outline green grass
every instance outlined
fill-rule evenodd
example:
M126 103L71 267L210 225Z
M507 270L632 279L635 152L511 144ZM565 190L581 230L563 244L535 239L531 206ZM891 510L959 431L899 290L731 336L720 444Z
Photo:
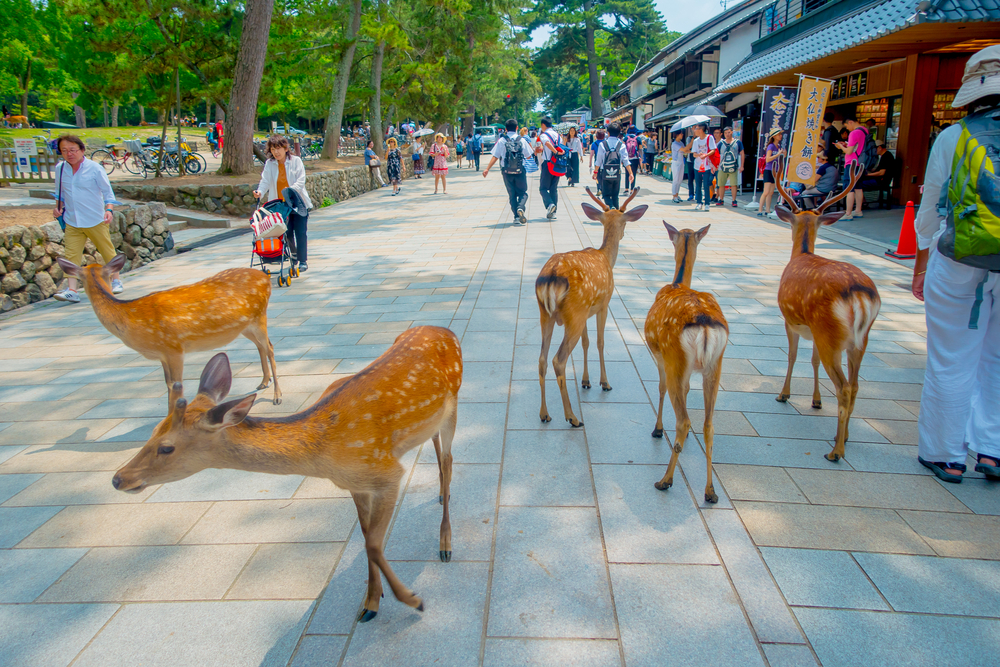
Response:
M151 136L160 136L162 132L162 126L151 126L107 128L100 127L79 129L51 129L51 137L55 138L62 134L75 134L85 141L97 139L110 143L117 143L120 137L131 140L136 133L139 139L145 140ZM5 134L11 138L32 138L38 136L48 136L45 129L17 129L7 130ZM207 128L182 127L182 134L185 140L205 141ZM177 127L167 127L167 141L176 141ZM255 133L255 139L263 139L267 136L262 133Z

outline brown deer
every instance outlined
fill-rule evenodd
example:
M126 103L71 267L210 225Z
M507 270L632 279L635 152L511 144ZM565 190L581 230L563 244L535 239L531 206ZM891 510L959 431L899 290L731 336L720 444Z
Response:
M132 300L118 300L112 293L108 278L121 269L126 259L125 254L119 254L104 266L93 264L82 267L62 258L57 259L65 273L81 280L100 323L126 345L148 359L160 361L168 388L183 380L184 355L189 352L208 351L228 344L242 334L258 347L264 378L257 390L265 389L274 377L274 405L281 402L273 346L268 339L266 311L271 291L270 277L259 270L243 268L228 269L199 282L149 294Z
M157 426L148 442L133 459L115 474L112 483L117 490L137 492L149 485L180 480L208 467L327 478L353 495L366 544L369 577L367 595L359 619L363 623L375 617L382 594L381 570L397 600L423 612L423 601L403 585L386 561L382 548L405 470L399 460L408 451L432 438L438 459L443 517L440 530L440 560L450 562L452 554L449 508L452 465L451 446L457 423L458 392L462 381L462 358L458 338L448 329L423 325L403 332L386 352L357 374L335 381L312 407L288 417L266 419L247 416L256 395L223 402L230 388L232 376L227 356L220 352L204 367L197 395L189 404L182 398L183 387L177 382L171 390L171 413Z
M549 348L555 324L565 325L565 332L563 340L552 362L562 397L565 419L574 427L584 426L572 411L566 384L565 369L568 358L578 341L582 336L583 354L582 388L591 388L587 363L589 341L586 329L587 318L597 315L597 345L600 362L600 385L604 391L612 391L606 375L604 355L604 332L609 302L614 290L613 270L626 223L639 220L648 208L646 204L626 213L626 207L639 191L636 187L619 209L612 209L596 198L588 186L587 193L603 208L602 212L586 203L582 204L584 212L590 219L601 222L604 228L603 244L599 249L592 248L555 254L544 265L535 283L535 291L540 313L542 341L539 363L539 378L541 389L540 419L544 423L551 421L546 405L545 384Z
M675 468L691 425L686 403L692 373L699 372L703 375L704 408L704 436L708 470L704 499L711 504L719 502L713 483L712 456L714 435L713 414L720 381L723 354L728 341L728 324L715 297L709 293L694 291L690 287L697 246L709 231L710 225L696 231L686 229L679 231L664 221L664 225L675 248L675 275L672 283L663 287L657 294L646 318L644 330L646 342L659 371L659 404L655 428L651 435L656 438L663 438L663 411L664 395L668 392L675 414L675 443L666 474L654 486L664 491L672 486Z
M813 341L812 365L814 370L813 408L822 408L818 377L820 362L835 386L838 404L838 423L833 450L824 456L835 463L844 455L850 417L853 411L858 390L858 375L868 341L869 332L880 310L880 296L873 281L858 268L848 263L826 259L813 254L819 225L832 225L842 216L843 212L827 213L823 212L851 192L864 171L859 164L852 174L850 185L837 196L829 196L815 211L801 210L780 183L780 173L775 174L776 187L787 205L775 208L779 218L791 225L793 242L791 258L781 276L778 294L778 304L784 318L789 343L787 376L777 401L786 402L790 396L791 379L800 336ZM848 377L843 376L841 354L847 351Z

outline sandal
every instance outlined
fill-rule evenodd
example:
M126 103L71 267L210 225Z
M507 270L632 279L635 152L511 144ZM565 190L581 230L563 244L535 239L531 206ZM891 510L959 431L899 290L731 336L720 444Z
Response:
M943 481L953 483L962 483L962 474L957 475L947 472L947 469L959 470L963 473L968 469L965 464L954 462L930 462L918 457L918 461L924 466L931 470L937 477Z
M976 456L977 460L977 464L974 471L983 473L989 480L1000 481L1000 465L993 465L982 463L983 459L991 460L995 463L1000 463L1000 458L994 456L979 454L977 452Z

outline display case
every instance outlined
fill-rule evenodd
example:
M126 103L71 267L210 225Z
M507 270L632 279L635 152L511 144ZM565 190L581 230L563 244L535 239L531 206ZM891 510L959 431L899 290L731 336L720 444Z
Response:
M932 114L939 125L952 124L963 118L967 115L964 108L957 109L953 109L951 105L955 97L955 93L949 92L935 94L932 109Z

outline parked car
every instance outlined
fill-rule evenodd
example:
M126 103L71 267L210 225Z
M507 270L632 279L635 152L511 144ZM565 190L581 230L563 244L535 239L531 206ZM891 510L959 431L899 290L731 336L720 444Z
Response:
M292 126L288 126L287 134L292 136L297 135L303 136L307 133ZM281 135L286 134L285 125L277 125L276 128L275 133Z
M494 146L498 138L497 128L493 126L476 126L473 131L481 134L483 146L483 153L489 152Z

